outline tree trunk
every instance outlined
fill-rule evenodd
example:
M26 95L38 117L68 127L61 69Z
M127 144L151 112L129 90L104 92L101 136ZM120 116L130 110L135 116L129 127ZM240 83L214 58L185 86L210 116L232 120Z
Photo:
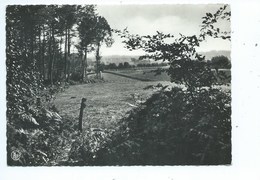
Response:
M70 56L70 54L71 42L70 29L68 29L68 56Z
M82 60L82 82L83 82L86 76L86 72L87 60L87 49L85 49L84 52L84 58Z
M33 24L30 28L30 34L31 32L30 37L30 58L33 66L35 66L34 55L34 35Z
M43 78L45 81L45 36L44 27L43 29L43 36L42 51L42 72Z
M85 61L84 72L85 73L84 76L85 78L89 78L87 76L87 69L88 65L87 58L87 50L85 50L85 54L84 61Z
M96 55L96 73L97 79L101 79L100 68L100 58L101 60L100 53L100 43L97 44Z
M65 47L64 52L64 62L65 66L64 71L65 79L67 79L67 48L68 42L67 44L68 39L68 35L67 28L65 30L65 45L64 49Z
M68 42L67 52L69 58L70 56L71 41L70 30L70 29L68 29L67 37L68 35L67 39L68 37L67 44ZM67 83L70 77L70 64L69 63L70 57L68 61L67 59L67 79L66 79L67 81Z
M59 44L60 42L59 47L59 60L61 63L63 59L62 46L63 37L61 34L60 39ZM58 72L59 80L63 80L62 79L63 65L61 64L60 63Z
M48 55L50 56L48 58L49 60L48 65L48 82L51 83L51 60L52 62L51 53L51 29L50 27L49 37L48 41L49 40Z
M54 31L53 24L51 28L50 27L49 43L49 63L48 78L51 85L53 85L53 74L54 60L55 56L54 58L54 52L55 48L54 50L55 43L54 40L55 42L54 35Z
M39 32L38 36L39 42L39 48L38 57L37 66L41 76L41 79L43 77L42 74L42 68L41 70L42 66L41 64L42 62L42 51L41 53L42 49L42 43L41 38L42 32L40 28L40 25L39 27Z
M52 26L52 54L51 69L51 84L53 84L53 71L54 67L55 55L55 40L54 33L54 29Z

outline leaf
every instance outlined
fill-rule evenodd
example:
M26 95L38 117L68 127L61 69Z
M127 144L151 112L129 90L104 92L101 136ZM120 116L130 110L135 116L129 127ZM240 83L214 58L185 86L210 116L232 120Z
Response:
M61 121L62 118L61 117L58 113L54 112L52 113L54 120L59 121Z
M206 15L212 18L214 16L210 13L206 13Z
M52 118L53 114L51 111L47 110L46 110L45 114L47 118L48 117L50 120Z
M36 119L31 116L30 119L31 122L36 125L40 125L39 124L36 120Z

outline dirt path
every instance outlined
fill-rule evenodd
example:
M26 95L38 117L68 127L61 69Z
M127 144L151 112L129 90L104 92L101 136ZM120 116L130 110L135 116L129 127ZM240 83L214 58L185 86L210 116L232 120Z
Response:
M101 83L85 84L72 86L67 89L62 93L57 95L55 102L54 102L59 111L61 115L68 115L74 119L78 119L81 100L83 97L87 99L87 106L84 111L83 120L83 128L91 127L92 128L114 128L119 119L126 115L126 113L132 109L133 107L128 104L135 104L133 94L138 94L143 99L148 98L156 90L143 90L143 88L149 85L155 85L159 83L158 81L150 82L144 82L115 75L106 73L103 73L103 75L105 82Z

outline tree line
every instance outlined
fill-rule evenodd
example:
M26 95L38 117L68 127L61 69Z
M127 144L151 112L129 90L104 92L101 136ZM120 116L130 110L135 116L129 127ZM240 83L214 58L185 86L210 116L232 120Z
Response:
M116 63L102 64L103 65L103 69L125 69L129 68L144 67L154 67L163 66L167 66L167 63L141 63L134 65L136 64L131 64L127 62L122 62L117 65Z
M87 59L87 52L96 51L97 67L100 62L100 47L104 41L108 47L113 43L111 28L105 18L97 14L95 5L38 5L36 6L8 6L6 10L7 51L7 71L15 71L15 68L19 67L19 74L21 71L26 72L32 71L32 72L38 73L39 78L51 84L58 80L68 80L70 72L70 58L72 46L75 46L82 60L81 65L82 81L84 78L86 73ZM74 37L79 39L73 41Z
M38 113L42 108L39 99L42 103L49 101L54 93L59 90L54 84L63 81L68 81L70 77L72 55L72 48L76 48L80 56L81 62L81 82L85 79L87 63L87 54L92 51L96 51L96 60L97 68L100 63L100 46L105 43L108 47L113 43L112 34L112 30L104 17L98 15L95 5L28 5L24 6L20 5L11 5L6 7L6 60L7 78L6 82L7 88L7 125L18 130L23 127L27 129L39 125L37 121Z

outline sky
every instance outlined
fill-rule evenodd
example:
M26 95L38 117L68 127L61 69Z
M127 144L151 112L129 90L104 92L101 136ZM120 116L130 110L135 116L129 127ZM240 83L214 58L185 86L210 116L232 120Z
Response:
M156 33L156 31L160 31L166 33L170 33L174 35L181 33L185 35L195 35L199 33L200 26L202 21L202 17L208 12L214 13L223 5L218 4L212 5L205 4L199 5L191 5L187 4L185 5L164 4L160 5L97 5L97 11L100 15L105 17L112 28L122 30L127 27L130 33L142 35L151 35ZM134 51L130 51L125 48L122 40L118 36L114 34L114 38L115 42L112 47L106 48L104 44L101 49L103 55L140 55L144 53L140 50ZM231 42L222 40L221 39L207 38L205 43L201 44L197 51L225 50L231 50ZM230 22L221 21L220 28L230 31Z

